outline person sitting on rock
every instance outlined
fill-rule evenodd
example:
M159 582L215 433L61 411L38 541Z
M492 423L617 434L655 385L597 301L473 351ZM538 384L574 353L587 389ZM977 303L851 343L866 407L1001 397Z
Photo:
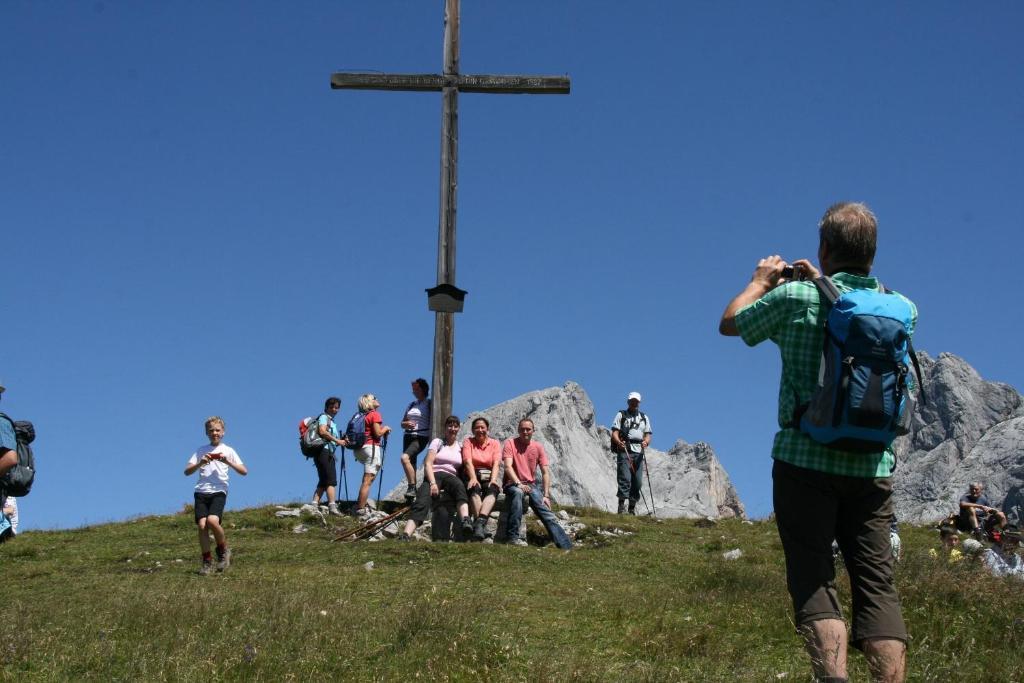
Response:
M520 537L520 528L523 512L524 496L528 498L531 507L541 520L558 549L572 549L572 543L550 508L550 475L548 458L542 445L532 439L535 427L533 421L524 417L518 424L518 437L506 440L503 450L504 470L504 490L506 497L507 511L506 542L513 545L527 545ZM536 484L535 475L538 464L541 469L543 487L542 491Z
M475 517L473 532L473 541L483 541L486 537L486 524L500 492L498 480L502 454L501 445L496 439L489 437L489 421L484 416L474 418L471 424L472 436L465 439L462 446L463 474L470 500L472 513Z
M446 418L444 440L436 438L429 444L427 457L424 462L424 480L417 490L416 498L401 538L408 541L416 528L424 523L431 511L433 499L437 499L443 491L456 501L464 538L474 530L469 516L468 498L465 486L457 473L463 463L462 450L457 438L461 424L459 418L453 415Z
M940 558L940 553L946 556L949 564L957 564L963 561L964 555L959 547L960 541L959 536L955 528L951 526L942 526L940 529L940 539L942 546L941 550L933 548L929 551L929 556L935 559Z
M1024 579L1024 559L1018 553L1021 541L1021 535L1018 529L1010 528L1003 531L1001 538L1001 544L995 544L990 548L982 553L981 557L982 561L992 574L997 577L1013 576L1020 579Z
M994 515L999 529L1006 525L1005 514L993 507L987 497L982 494L983 486L980 482L971 482L967 493L962 496L959 501L959 515L957 525L959 530L972 533L977 539L982 540L986 539L985 528L985 523L989 514Z

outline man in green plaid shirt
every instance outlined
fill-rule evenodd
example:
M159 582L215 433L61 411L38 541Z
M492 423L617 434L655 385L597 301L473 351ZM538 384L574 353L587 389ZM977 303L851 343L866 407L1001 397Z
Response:
M847 452L826 447L793 426L794 410L809 401L817 383L824 338L824 323L828 310L813 282L782 276L789 265L777 255L760 260L748 286L728 304L720 324L721 334L741 337L750 347L769 339L779 347L782 359L778 420L780 428L772 446L774 510L787 563L787 586L793 601L796 623L806 645L817 680L846 681L847 633L835 588L835 573L831 547L833 538L839 543L850 578L852 594L852 645L864 651L875 681L900 681L904 680L906 631L894 582L889 530L892 514L891 477L896 461L891 449L875 453ZM841 203L828 208L819 226L818 264L841 292L856 289L882 289L878 281L869 275L875 251L878 222L865 204ZM808 281L821 274L807 259L791 264Z

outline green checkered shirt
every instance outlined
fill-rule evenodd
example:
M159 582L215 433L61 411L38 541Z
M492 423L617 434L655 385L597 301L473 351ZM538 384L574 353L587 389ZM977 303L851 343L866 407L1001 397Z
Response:
M816 385L824 338L824 313L819 293L812 281L786 283L772 290L757 301L736 313L735 323L745 344L753 346L767 339L778 345L782 358L782 372L779 395L778 423L781 429L775 436L772 452L773 458L801 467L832 474L860 477L890 477L895 465L895 456L890 448L875 454L842 451L825 447L798 430L787 426L792 420L795 407L809 401ZM863 277L847 273L837 273L831 278L841 292L853 289L880 289L875 277ZM917 310L911 302L913 313L911 333L917 321Z

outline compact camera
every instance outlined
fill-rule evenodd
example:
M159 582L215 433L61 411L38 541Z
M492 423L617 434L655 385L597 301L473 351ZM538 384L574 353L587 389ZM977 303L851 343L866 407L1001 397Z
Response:
M782 269L781 277L789 281L802 281L806 279L806 271L800 266L787 266Z

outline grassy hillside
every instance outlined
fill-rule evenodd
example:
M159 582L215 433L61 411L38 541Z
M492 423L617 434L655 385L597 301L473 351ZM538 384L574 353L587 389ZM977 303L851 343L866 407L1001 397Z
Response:
M234 550L234 566L223 575L197 576L197 545L191 515L156 517L69 531L28 533L0 547L5 587L0 616L0 678L7 680L324 680L739 681L809 680L809 666L792 628L780 546L773 522L726 521L705 529L688 520L660 521L579 510L587 525L627 528L636 534L609 540L591 533L585 547L566 553L552 548L517 548L498 545L382 542L330 543L333 532L322 527L294 535L295 519L275 519L271 507L228 513L229 540ZM938 543L933 530L904 528L905 557L897 572L912 640L909 656L911 680L1023 681L1020 653L1024 643L1024 583L995 580L975 570L951 568L928 557L927 549ZM851 680L866 680L862 657L854 656ZM723 551L742 548L742 558L726 562ZM841 592L850 594L841 572Z

